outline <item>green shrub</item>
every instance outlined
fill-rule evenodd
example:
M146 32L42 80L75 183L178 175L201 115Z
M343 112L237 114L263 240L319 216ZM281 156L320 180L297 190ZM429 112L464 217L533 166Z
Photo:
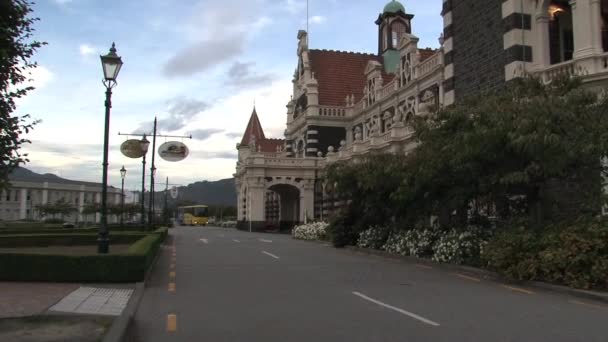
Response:
M45 223L54 224L62 224L66 221L63 219L53 218L49 218L44 220Z
M556 227L550 227L540 231L532 231L521 228L500 233L490 240L488 244L483 247L482 258L486 263L487 267L513 279L524 280L538 280L564 284L572 287L588 289L593 288L608 288L608 228L598 222L579 222L568 226Z
M537 279L539 272L538 257L537 255L540 248L538 238L535 233L522 228L501 232L487 242L481 252L481 256L482 260L489 269L496 271L511 279L522 280Z
M563 283L573 287L582 288L608 288L608 229L597 224L584 224L582 225L575 225L564 228L551 229L548 233L543 235L541 241L542 249L539 254L541 277L545 280L557 283Z
M146 235L140 235L115 234L111 243L119 243L116 239L129 239L133 241L138 239L129 249L127 253L121 254L103 254L78 256L72 255L53 255L9 253L0 253L0 280L23 281L81 282L135 282L144 280L146 271L150 266L160 247L162 234L153 233ZM89 238L96 240L96 235L90 235Z
M96 233L82 234L73 234L32 234L0 235L0 247L4 248L19 247L33 247L56 246L87 245L96 245L98 236ZM110 243L113 244L130 244L146 235L145 234L137 233L115 233L109 235Z
M356 245L359 235L359 233L356 228L352 223L349 215L343 211L342 211L332 219L327 229L328 234L331 241L334 247L343 247L349 245Z

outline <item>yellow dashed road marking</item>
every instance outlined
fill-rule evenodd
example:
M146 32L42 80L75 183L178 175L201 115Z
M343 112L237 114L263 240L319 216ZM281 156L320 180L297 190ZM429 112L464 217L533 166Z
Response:
M172 282L168 284L168 291L171 292L175 292L175 284L176 283Z
M421 264L415 264L414 266L419 268L428 269L432 269L432 267L430 266L425 265Z
M600 309L604 309L608 308L608 307L600 305L589 303L584 302L576 300L570 300L570 302L575 304L582 305L586 306Z
M453 273L455 276L472 281L477 282L481 282L481 279L473 277L458 273Z
M177 329L177 318L175 314L169 314L167 317L167 331L170 332L175 332Z
M506 286L508 285L503 285L501 286L512 291L521 292L521 293L530 294L535 294L533 293L535 292L524 289L516 287Z
M171 264L170 265L170 269L174 269L175 268L175 264L173 263Z
M172 271L169 273L169 277L173 279L174 278L176 277L176 272L174 271Z

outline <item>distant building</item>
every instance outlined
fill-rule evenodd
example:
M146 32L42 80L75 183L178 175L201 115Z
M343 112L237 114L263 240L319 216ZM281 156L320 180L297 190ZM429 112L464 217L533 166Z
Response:
M97 183L68 180L49 174L40 175L23 168L17 168L9 177L10 187L2 191L0 198L0 220L5 221L30 220L42 220L46 218L38 211L38 206L57 202L61 200L72 205L77 210L72 214L63 218L69 222L99 222L99 214L86 216L81 213L86 205L94 203L101 203L101 184ZM108 187L108 204L121 204L121 190L113 187ZM109 215L109 223L117 219Z
M297 64L293 79L293 96L287 105L285 139L267 139L254 109L242 140L237 147L239 156L235 176L239 208L238 214L239 228L262 229L277 222L292 225L310 218L323 219L341 204L331 197L331 184L323 184L322 175L327 164L341 160L354 160L376 152L408 154L416 145L412 121L413 117L428 115L433 108L451 105L469 96L500 89L511 79L534 73L547 82L561 75L579 75L586 86L592 88L606 86L608 82L608 0L511 0L493 1L471 0L443 0L442 12L443 24L439 49L418 48L419 38L413 34L413 15L398 1L393 0L386 5L375 21L378 28L378 52L371 54L309 49L307 31L298 31Z

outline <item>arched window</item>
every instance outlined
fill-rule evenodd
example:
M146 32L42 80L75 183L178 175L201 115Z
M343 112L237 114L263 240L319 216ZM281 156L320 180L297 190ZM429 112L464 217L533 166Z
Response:
M555 64L571 60L573 57L574 47L573 26L572 11L568 0L552 0L548 8L549 13L549 39L550 61L551 64Z
M398 48L399 42L403 36L407 33L407 26L401 21L396 21L391 24L391 45L394 49Z

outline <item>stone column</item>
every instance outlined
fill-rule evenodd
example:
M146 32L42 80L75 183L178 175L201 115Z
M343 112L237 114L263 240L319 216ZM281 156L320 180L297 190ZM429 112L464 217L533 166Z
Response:
M574 51L573 58L578 59L593 55L602 52L601 33L601 15L600 0L570 0L570 4L572 9L574 44Z
M24 189L20 189L20 198L19 215L19 219L22 220L27 218L27 189L23 188Z
M83 210L85 199L85 187L86 186L82 185L80 187L79 197L78 208L78 221L82 221L84 220L82 212Z
M94 203L100 204L101 202L101 193L96 193ZM101 215L100 213L96 213L95 216L95 223L100 223Z
M537 68L544 68L550 65L550 49L549 26L549 17L547 13L543 13L536 16L536 38L537 36L536 46L533 47L533 59L535 65L536 63Z
M308 217L312 219L314 218L314 182L311 180L306 180L306 183L301 191L300 198L300 221L304 222L305 218Z
M265 195L266 191L263 186L259 187L254 187L248 186L247 212L247 216L248 225L251 224L252 231L259 231L263 229L265 225L265 203L266 197ZM246 229L250 229L247 226Z

